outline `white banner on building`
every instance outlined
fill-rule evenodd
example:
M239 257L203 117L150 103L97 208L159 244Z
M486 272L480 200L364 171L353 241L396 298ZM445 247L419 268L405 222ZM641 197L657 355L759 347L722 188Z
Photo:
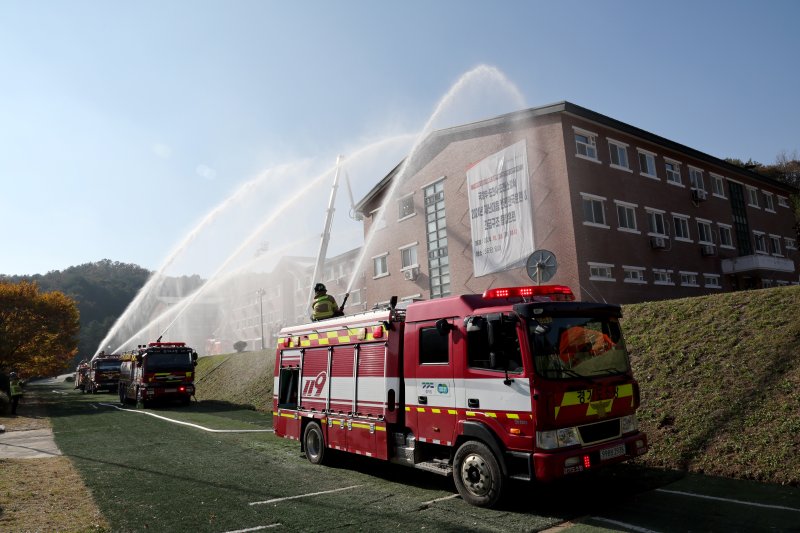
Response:
M524 140L482 160L466 171L467 179L471 226L474 273L476 277L524 265L526 259L534 250L533 225L526 150L526 144Z

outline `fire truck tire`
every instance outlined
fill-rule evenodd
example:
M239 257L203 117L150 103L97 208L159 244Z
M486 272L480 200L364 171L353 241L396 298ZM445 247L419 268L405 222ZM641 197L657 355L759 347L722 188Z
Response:
M491 450L484 443L477 441L468 441L461 445L456 452L454 459L453 477L458 491L463 499L469 504L481 507L493 507L501 498L504 487L504 481L502 472L498 462Z
M305 455L312 464L324 464L326 457L326 450L323 433L319 424L315 422L311 422L307 424L303 433L303 447Z

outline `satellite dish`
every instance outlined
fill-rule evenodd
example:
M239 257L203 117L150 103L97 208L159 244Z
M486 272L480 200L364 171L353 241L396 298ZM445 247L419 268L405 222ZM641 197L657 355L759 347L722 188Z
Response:
M528 258L526 262L526 271L531 280L538 284L546 282L553 278L557 270L557 263L555 255L551 252L547 250L541 249L533 252Z

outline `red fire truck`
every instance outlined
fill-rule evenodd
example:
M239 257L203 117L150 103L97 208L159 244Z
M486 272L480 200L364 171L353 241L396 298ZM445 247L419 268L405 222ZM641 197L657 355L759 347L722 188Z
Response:
M478 506L492 506L499 501L508 479L548 481L636 457L648 451L647 436L639 431L635 413L639 405L639 388L633 376L619 321L622 312L618 305L576 302L569 287L555 285L490 289L482 295L465 295L412 303L402 310L396 307L285 328L279 334L275 368L273 408L275 435L300 441L301 448L312 463L320 464L329 458L329 450L346 451L452 476L463 500Z
M135 350L122 355L119 385L119 398L121 403L132 401L145 405L154 401L177 400L187 405L195 393L194 374L198 354L182 342L155 342L145 345L141 345Z
M98 391L105 390L109 392L117 392L119 380L121 360L119 354L113 354L107 355L102 352L90 361L85 386L85 392L90 393L97 393Z

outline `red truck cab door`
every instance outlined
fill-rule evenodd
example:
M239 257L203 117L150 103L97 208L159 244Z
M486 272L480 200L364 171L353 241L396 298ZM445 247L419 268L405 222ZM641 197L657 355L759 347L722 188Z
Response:
M453 320L428 321L406 325L406 357L405 366L407 379L406 384L407 424L414 433L418 441L446 445L453 445L457 417L454 372L453 329Z

